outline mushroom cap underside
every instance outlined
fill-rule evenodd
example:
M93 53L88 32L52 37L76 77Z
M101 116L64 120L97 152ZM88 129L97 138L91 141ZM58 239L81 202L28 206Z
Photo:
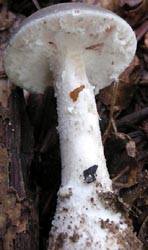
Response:
M95 93L98 93L100 89L108 85L118 77L130 63L135 53L136 47L136 40L134 32L128 24L121 18L112 12L86 4L78 3L66 3L64 4L58 4L40 10L25 20L17 33L13 36L8 45L4 55L4 63L6 72L10 80L17 85L27 89L32 92L43 93L47 86L52 85L53 79L58 73L61 61L67 50L77 51L83 58L87 76L90 83L95 86Z

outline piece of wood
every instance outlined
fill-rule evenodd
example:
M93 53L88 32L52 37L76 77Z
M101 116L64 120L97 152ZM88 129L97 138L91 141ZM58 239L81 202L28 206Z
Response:
M38 250L38 219L37 215L28 186L29 170L33 154L33 132L26 114L25 103L22 90L13 87L8 84L7 80L1 80L0 83L0 250Z

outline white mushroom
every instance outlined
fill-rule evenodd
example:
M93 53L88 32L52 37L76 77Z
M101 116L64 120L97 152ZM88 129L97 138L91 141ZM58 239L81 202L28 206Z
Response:
M53 84L57 98L58 128L60 140L62 167L62 176L61 185L58 195L58 201L56 213L52 223L52 227L49 239L49 250L108 250L117 250L140 249L140 245L123 215L112 209L111 205L106 206L103 197L112 194L112 185L106 165L101 138L94 92L97 94L100 89L108 85L118 77L130 63L135 53L136 47L136 39L134 33L128 24L118 16L106 10L79 3L68 3L57 5L40 10L34 14L25 21L20 29L11 40L5 52L5 68L8 75L12 82L30 91L37 92L44 92L45 88L51 84L51 78L54 78Z

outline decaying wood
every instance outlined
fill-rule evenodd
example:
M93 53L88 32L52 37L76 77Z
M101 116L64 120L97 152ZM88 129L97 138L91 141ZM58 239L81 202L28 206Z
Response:
M32 129L26 114L25 107L25 103L23 97L22 90L15 88L11 88L7 80L1 80L0 85L0 250L38 250L38 218L33 204L31 195L29 193L28 185L29 171L29 167L32 159L33 143Z

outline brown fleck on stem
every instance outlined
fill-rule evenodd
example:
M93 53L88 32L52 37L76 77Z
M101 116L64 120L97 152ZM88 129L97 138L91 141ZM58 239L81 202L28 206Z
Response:
M82 86L78 87L72 91L70 92L70 96L73 101L73 102L77 101L77 99L79 95L79 93L86 87L84 85L80 85Z

